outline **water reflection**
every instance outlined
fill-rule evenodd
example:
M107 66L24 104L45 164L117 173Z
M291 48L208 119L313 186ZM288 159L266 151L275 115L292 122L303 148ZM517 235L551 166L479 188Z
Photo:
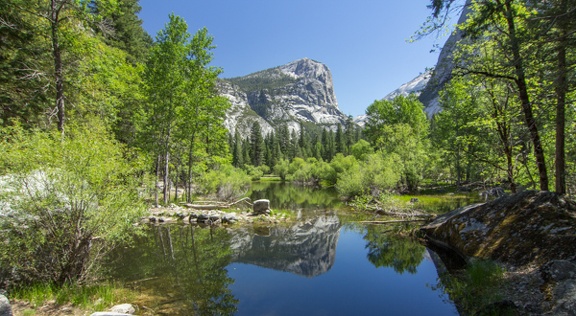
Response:
M211 315L229 315L234 313L238 302L231 293L229 286L235 281L229 277L225 268L231 261L230 236L224 229L203 229L191 226L173 226L153 226L147 234L138 239L135 246L117 251L110 257L115 258L110 262L112 276L125 282L136 290L145 294L142 302L137 304L145 307L153 314L178 315L190 315L194 314Z
M367 242L366 247L368 251L367 258L375 267L391 267L398 273L408 272L412 274L416 273L416 270L424 258L425 251L425 247L411 238L397 232L393 232L394 227L379 225L371 225L366 228L366 233L364 238Z
M334 188L326 188L320 190L303 186L298 186L287 183L273 182L256 182L252 184L251 192L248 193L252 200L263 199L270 199L272 209L299 210L331 210L342 205L341 201L338 198L338 194Z
M308 277L313 277L327 272L334 264L337 243L341 225L337 215L322 215L288 227L278 226L264 229L264 231L255 231L251 228L236 229L231 232L231 246L234 262L246 263L281 271L289 272Z
M425 260L425 248L410 238L402 237L388 226L343 226L336 215L325 214L288 226L261 227L207 228L173 225L151 226L133 247L121 249L111 256L109 268L113 279L120 280L142 294L135 304L141 307L141 315L235 315L276 314L280 315L303 314L374 314L379 312L436 315L454 314L454 308L425 285L437 281L436 269L430 260ZM411 300L417 296L421 304L414 305Z

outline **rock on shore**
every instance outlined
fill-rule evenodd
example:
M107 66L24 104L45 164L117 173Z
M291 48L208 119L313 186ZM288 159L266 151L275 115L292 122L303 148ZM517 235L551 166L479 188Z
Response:
M422 227L421 230L432 244L449 248L469 259L474 258L493 260L507 267L512 273L510 279L514 279L513 300L523 313L532 314L576 315L576 203L552 192L525 191L515 195L503 197L490 202L463 207L438 217L432 222ZM528 292L536 293L530 296L521 294Z

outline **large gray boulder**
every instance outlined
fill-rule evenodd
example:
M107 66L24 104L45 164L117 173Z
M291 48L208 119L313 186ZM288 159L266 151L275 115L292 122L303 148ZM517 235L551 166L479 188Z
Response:
M271 213L270 206L270 201L266 199L262 199L254 201L253 208L253 214L256 215L268 215Z
M13 316L12 311L10 303L7 297L3 295L0 294L0 316Z

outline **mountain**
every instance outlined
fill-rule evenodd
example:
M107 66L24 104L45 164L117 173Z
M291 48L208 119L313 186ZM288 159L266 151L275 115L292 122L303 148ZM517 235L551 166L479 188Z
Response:
M417 94L420 100L423 104L426 112L429 116L441 110L439 103L439 93L450 80L452 77L452 71L455 66L453 59L453 54L457 44L464 36L463 32L457 28L449 37L446 41L442 49L433 71L427 71L413 79L387 95L382 99L390 100L399 95L407 95L413 93ZM466 19L471 9L470 0L467 0L459 17L458 24L463 23ZM363 127L366 120L366 115L356 117L354 121Z
M228 98L233 105L227 113L225 124L231 133L237 129L243 135L248 135L249 129L255 120L259 122L264 133L269 133L274 125L287 124L290 130L299 130L300 122L310 122L335 129L338 123L343 124L348 117L339 110L334 90L331 72L326 65L308 58L304 58L284 65L250 74L246 76L226 79L221 80L218 87L220 94Z
M421 92L418 99L424 104L425 110L429 116L440 111L439 100L439 93L444 87L447 82L449 82L452 77L452 70L454 69L455 65L453 61L453 54L456 48L457 43L464 37L463 31L457 28L449 37L445 43L441 51L433 72L425 88ZM458 25L466 21L467 16L471 11L471 1L467 0L464 6L458 21Z
M400 95L406 96L413 93L419 95L425 88L429 82L433 71L426 71L410 81L402 85L398 88L387 95L382 99L387 100L391 100Z
M425 88L429 82L433 71L426 71L410 81L402 85L398 88L386 95L382 100L391 100L400 95L406 96L412 93L419 95ZM367 119L367 115L361 115L353 119L358 126L364 127L366 123Z

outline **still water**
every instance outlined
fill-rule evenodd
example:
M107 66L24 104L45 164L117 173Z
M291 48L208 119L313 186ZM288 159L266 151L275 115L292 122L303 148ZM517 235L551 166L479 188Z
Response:
M204 228L187 225L152 226L139 238L134 246L122 249L112 255L109 268L114 279L123 283L141 293L136 305L141 306L140 315L458 315L456 308L447 295L438 289L438 270L444 268L435 254L405 234L406 227L399 225L362 225L355 223L343 223L338 215L338 201L323 195L309 195L285 186L282 200L289 204L298 199L298 206L288 206L303 214L296 223L271 226L253 226L229 228ZM264 190L254 190L253 195Z
M271 268L260 264L235 262L228 266L229 276L236 281L230 287L238 302L236 315L457 315L456 309L444 294L433 290L432 286L437 283L437 271L425 248L412 244L401 244L399 248L389 249L386 241L370 241L366 239L366 232L343 227L336 233L338 237L333 249L328 245L319 244L315 246L316 254L298 261L286 262L285 269ZM381 235L375 238L388 238ZM407 254L409 258L400 258Z

